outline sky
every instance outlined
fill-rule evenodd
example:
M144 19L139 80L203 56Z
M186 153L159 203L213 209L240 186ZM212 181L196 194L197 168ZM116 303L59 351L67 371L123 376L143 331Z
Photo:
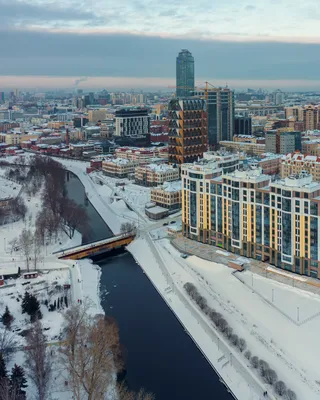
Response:
M73 88L76 80L83 78L78 88L137 89L160 89L164 91L175 84L175 58L182 48L190 49L195 58L196 84L201 87L206 80L218 86L227 84L234 88L261 87L269 89L280 88L286 90L320 90L320 10L317 0L305 0L301 2L294 0L229 0L225 2L214 0L94 0L0 0L0 89L25 88Z

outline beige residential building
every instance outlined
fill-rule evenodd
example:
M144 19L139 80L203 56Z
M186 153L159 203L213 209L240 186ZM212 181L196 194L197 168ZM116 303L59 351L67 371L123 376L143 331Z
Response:
M180 209L181 207L181 181L175 181L173 182L167 182L162 186L151 189L151 202L155 203L158 206L171 210Z
M303 108L303 114L304 130L313 130L318 129L319 125L320 117L320 107L318 106L312 105L308 105Z
M140 166L135 169L135 180L137 184L148 186L157 186L163 184L164 182L175 181L179 179L179 168L175 168L171 165L163 164L148 164L150 165Z
M288 119L293 118L297 121L303 121L303 108L300 106L294 106L292 107L285 107L285 118Z
M220 141L220 145L226 148L227 150L238 151L257 155L265 153L266 149L266 145L264 144L247 142L243 142L225 141Z
M90 122L96 123L99 121L105 120L107 116L107 112L106 109L98 109L96 110L89 110L88 113L88 118Z
M236 142L242 142L260 144L264 144L265 142L265 138L261 137L257 137L252 135L234 135L233 137L233 141Z
M32 139L38 139L40 135L36 134L32 134L12 133L0 133L0 142L4 143L10 146L15 146L25 141L29 141Z
M104 174L108 176L122 178L128 177L128 175L134 174L135 170L139 163L135 161L131 161L124 159L108 159L110 160L103 161L102 164L102 169Z
M302 141L302 153L304 154L316 156L320 156L320 139L313 139L315 140Z
M307 156L301 153L290 153L282 157L281 161L280 170L280 174L281 178L288 177L292 175L298 175L302 173L302 171L306 171L311 174L314 181L320 182L320 157L307 155Z

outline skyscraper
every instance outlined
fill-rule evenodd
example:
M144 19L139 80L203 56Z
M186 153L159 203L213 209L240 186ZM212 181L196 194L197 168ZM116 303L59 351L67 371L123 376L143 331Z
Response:
M195 77L194 66L194 58L190 52L186 49L182 49L177 58L176 59L176 93L177 97L185 97L192 96L194 91L195 82L194 75Z
M227 140L231 141L234 133L234 92L227 88L207 88L197 93L195 93L206 100L208 127L208 140L209 146L215 147L220 141Z

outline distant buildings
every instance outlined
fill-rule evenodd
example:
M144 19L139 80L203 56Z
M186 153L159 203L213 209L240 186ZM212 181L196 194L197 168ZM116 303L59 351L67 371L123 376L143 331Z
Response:
M207 119L205 102L203 99L193 98L188 99L174 99L169 102L168 108L169 130L169 163L174 164L182 164L186 162L192 162L203 156L203 152L207 150Z
M243 152L244 152L250 155L258 155L262 154L266 152L266 145L262 143L258 143L249 141L221 141L219 146L222 146L228 150L230 151Z
M194 89L195 85L195 73L194 58L190 52L186 49L181 50L176 59L176 96L179 98L184 97L193 96Z
M119 110L115 112L116 128L115 135L118 137L132 137L145 136L149 134L150 128L150 118L148 113L148 109L144 108L124 108Z
M202 168L195 165L187 164L182 166L182 226L183 234L191 239L223 248L240 256L249 257L264 261L283 269L317 278L320 278L319 244L320 184L312 181L311 175L304 173L298 176L288 177L283 180L271 182L269 176L262 174L260 169L250 169L246 171L236 170L232 173L221 175L221 170L214 168Z
M279 130L269 131L265 134L266 152L281 154L284 154L292 152L296 150L301 150L302 146L301 141L301 132L297 132L278 129Z
M107 113L106 109L97 109L93 110L89 110L88 112L88 116L89 122L96 123L105 119L106 119Z
M215 147L221 140L231 140L234 133L234 92L228 88L206 88L206 89L195 93L206 100L206 105L208 129L208 145Z
M135 172L135 179L136 183L141 185L148 186L158 186L164 183L164 182L175 181L179 179L179 168L174 168L173 166L165 164L150 164L148 165L136 167Z
M286 119L293 118L298 122L303 122L303 131L311 130L315 130L320 128L320 105L315 105L309 104L311 105L301 106L285 107L285 113Z
M280 169L280 173L281 179L293 175L300 175L304 171L305 171L312 175L314 181L320 182L320 157L316 156L309 155L305 155L300 153L290 153L282 157L281 162Z

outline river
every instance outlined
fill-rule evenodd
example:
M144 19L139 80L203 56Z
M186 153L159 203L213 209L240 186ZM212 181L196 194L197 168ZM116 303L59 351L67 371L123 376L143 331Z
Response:
M155 394L156 400L200 400L204 399L221 400L231 400L232 396L228 392L204 357L138 265L129 253L125 252L120 254L95 261L102 268L101 285L101 298L102 306L106 314L112 316L117 320L120 330L120 339L126 350L126 383L131 390L138 390L142 387ZM89 218L89 229L83 233L85 242L102 239L113 234L90 203L85 198L85 191L80 181L74 176L70 174L66 184L68 196L84 206Z

